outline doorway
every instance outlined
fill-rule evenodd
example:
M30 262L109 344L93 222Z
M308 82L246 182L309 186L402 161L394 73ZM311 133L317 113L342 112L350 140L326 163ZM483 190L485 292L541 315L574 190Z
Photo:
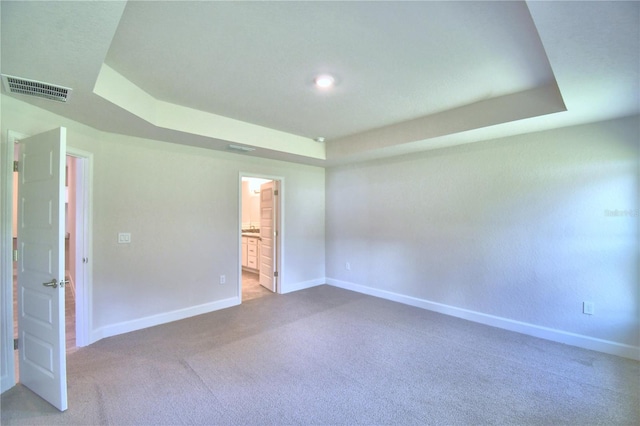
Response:
M281 246L280 241L280 207L282 196L281 192L282 180L271 177L242 175L241 179L240 192L240 235L241 245L239 294L242 301L271 296L280 292L279 280Z
M65 288L65 345L67 355L88 344L88 336L89 324L86 323L90 309L88 305L89 285L88 257L89 247L89 222L90 212L89 208L90 168L92 164L92 154L72 148L68 148L65 157L65 204L64 208L65 220L64 244L65 256L65 278L68 282ZM17 262L13 261L13 293L13 319L14 359L15 383L19 382L19 372L18 351L16 341L18 337L18 303ZM13 195L12 234L13 249L17 249L18 225L18 172L13 172ZM20 156L18 141L27 136L10 133L10 143L14 147L13 158L17 162Z

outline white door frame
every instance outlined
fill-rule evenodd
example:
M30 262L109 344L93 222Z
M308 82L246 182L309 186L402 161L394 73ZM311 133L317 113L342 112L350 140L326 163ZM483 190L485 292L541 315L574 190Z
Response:
M14 337L13 306L13 184L14 178L13 166L15 141L28 136L9 130L6 139L2 143L1 153L3 157L2 166L2 179L4 183L0 188L1 193L0 204L2 208L2 219L0 225L2 236L0 243L0 260L1 266L0 285L2 296L2 312L0 320L2 326L0 351L1 369L2 373L0 379L2 393L15 385L15 364L13 344Z
M13 185L13 172L14 150L16 141L29 136L8 129L6 142L3 142L0 152L3 185L0 188L0 203L2 218L0 225L2 232L2 237L0 241L0 263L1 267L0 282L0 290L2 297L1 332L0 351L1 375L0 380L1 386L0 393L16 385L13 343L14 318L13 307ZM93 154L76 148L68 147L66 154L81 159L82 175L80 185L83 189L81 194L83 201L81 206L77 207L81 210L82 218L78 223L82 223L82 232L76 232L80 241L76 242L78 247L83 247L85 251L75 250L81 262L76 261L76 273L81 272L83 283L75 297L82 302L76 304L76 346L81 347L90 344L90 331L92 327L92 222ZM88 259L83 268L82 258Z
M285 224L284 210L285 200L285 178L281 176L277 176L246 172L240 172L239 176L238 203L238 256L237 260L238 270L238 277L237 296L240 303L242 299L242 202L242 178L257 178L271 180L279 182L279 193L276 199L277 207L277 216L276 220L278 232L276 240L276 270L278 273L278 278L276 288L276 293L282 293L282 284L285 273L283 269L285 252L283 243L285 234L284 224Z
M92 327L92 264L93 260L92 253L92 204L93 170L93 154L88 152L71 147L67 147L66 155L74 157L79 160L77 164L76 201L76 216L75 267L74 276L76 280L76 347L84 347L91 343L89 331Z

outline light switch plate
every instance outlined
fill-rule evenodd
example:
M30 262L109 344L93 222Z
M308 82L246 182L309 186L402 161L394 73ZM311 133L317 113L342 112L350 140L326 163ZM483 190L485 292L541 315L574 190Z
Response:
M127 244L131 243L131 233L119 233L118 236L118 243L121 244Z

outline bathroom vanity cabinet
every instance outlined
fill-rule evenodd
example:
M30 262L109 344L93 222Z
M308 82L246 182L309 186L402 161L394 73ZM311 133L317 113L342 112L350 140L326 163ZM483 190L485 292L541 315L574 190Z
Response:
M242 268L245 270L258 273L259 271L260 247L260 238L258 235L254 236L250 236L242 235Z

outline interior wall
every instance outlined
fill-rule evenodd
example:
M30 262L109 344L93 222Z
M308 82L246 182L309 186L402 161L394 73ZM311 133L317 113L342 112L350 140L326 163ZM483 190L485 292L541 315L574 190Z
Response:
M268 179L258 178L243 178L242 183L242 228L247 229L253 227L260 229L260 199L259 192L255 192L256 188L259 191L260 185L269 181Z
M68 128L67 145L93 154L93 259L92 323L94 335L107 335L127 329L127 324L143 324L200 306L215 306L217 302L237 300L239 262L239 199L238 183L240 172L282 176L285 182L282 289L286 292L311 282L323 281L325 275L324 218L324 193L325 173L323 168L301 165L102 132L20 101L2 95L2 137L5 143L8 129L27 134L34 134L60 126ZM118 244L118 232L131 232L131 244ZM226 275L226 284L220 284L220 275Z
M322 281L322 277L491 315L638 347L639 341L638 242L639 117L630 118L525 135L331 169L325 169L100 132L2 94L2 141L6 144L7 129L31 135L62 125L68 128L68 145L94 154L93 221L93 331L235 297L237 289L239 244L238 179L240 172L285 176L284 291ZM132 232L132 244L117 244L117 232ZM582 314L582 301L595 302L594 316ZM221 273L226 275L226 285L218 284ZM325 219L327 256L325 274Z
M249 228L251 224L251 220L252 206L250 202L248 185L249 185L248 181L243 180L242 183L242 227L244 229Z
M560 331L639 347L638 237L639 117L618 120L537 133L431 151L424 153L328 169L326 179L327 273L328 281L390 295L401 295L410 300L436 302L430 306L447 306ZM583 301L594 302L594 315L583 314Z

